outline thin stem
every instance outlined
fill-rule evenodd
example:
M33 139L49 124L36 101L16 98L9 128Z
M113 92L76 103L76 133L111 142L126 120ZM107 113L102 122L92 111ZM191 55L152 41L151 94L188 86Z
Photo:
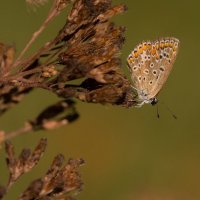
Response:
M12 131L5 134L4 141L9 140L16 137L17 136L21 135L33 130L33 126L29 123L28 122L23 125L25 126L15 131Z
M54 0L54 2L51 8L47 17L43 23L37 31L33 33L32 37L31 38L28 43L27 43L25 47L20 54L13 65L13 69L14 68L18 66L21 65L21 59L24 55L29 49L33 43L44 30L53 19L60 13L61 9L58 9L57 7L58 1L56 0Z
M42 66L38 67L37 68L22 72L19 73L15 75L11 75L3 77L0 77L0 83L10 82L16 80L18 80L22 77L33 74L39 72L43 71L42 70L41 67Z
M63 50L64 47L62 47L56 51L56 52L52 53L52 55L49 56L49 58L44 62L44 64L49 65L50 63L54 63L55 62L55 58L54 61L51 61L52 59L56 57L56 55L58 55ZM51 62L50 61L51 61Z

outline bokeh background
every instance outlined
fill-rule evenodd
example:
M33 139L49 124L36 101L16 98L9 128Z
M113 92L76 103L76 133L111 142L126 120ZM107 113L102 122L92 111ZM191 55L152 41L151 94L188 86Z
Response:
M34 147L41 137L48 137L48 148L43 158L37 167L30 173L22 177L7 196L7 200L15 199L27 186L30 181L43 175L57 153L63 153L66 158L73 157L81 157L85 159L86 165L82 167L81 172L85 184L83 192L79 194L78 199L85 200L93 199L98 200L102 199L109 200L200 200L200 92L200 66L199 62L200 30L199 22L200 18L200 1L196 0L187 1L183 0L153 1L145 0L141 1L129 0L113 0L114 5L121 2L128 4L128 12L113 19L116 23L127 27L125 44L121 56L124 63L123 69L127 74L126 64L126 57L138 42L145 40L153 40L163 36L173 36L179 38L181 42L180 51L172 72L165 86L159 96L159 100L168 105L179 118L175 121L163 104L159 104L160 120L156 116L156 108L149 105L146 105L139 109L135 108L127 109L115 106L89 104L78 102L77 107L81 116L78 121L68 126L49 132L37 132L18 137L12 141L16 148L16 152L20 151L22 147ZM0 7L0 41L16 45L18 52L22 49L32 34L39 26L45 17L52 2L34 12L25 4L24 0L0 0ZM33 118L48 104L56 102L57 97L45 91L39 89L24 98L23 102L12 109L0 119L0 129L9 130L22 126L24 120ZM64 22L66 14L62 13L41 36L33 46L32 51L34 51L46 41L54 36ZM0 150L0 182L5 183L8 175L6 170L3 150Z

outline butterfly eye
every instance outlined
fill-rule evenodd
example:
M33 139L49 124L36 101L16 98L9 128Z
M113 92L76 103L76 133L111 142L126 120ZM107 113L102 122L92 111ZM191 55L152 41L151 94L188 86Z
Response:
M145 74L149 74L149 70L147 69L145 69L144 72Z
M155 105L159 102L158 101L155 97L151 99L151 105Z

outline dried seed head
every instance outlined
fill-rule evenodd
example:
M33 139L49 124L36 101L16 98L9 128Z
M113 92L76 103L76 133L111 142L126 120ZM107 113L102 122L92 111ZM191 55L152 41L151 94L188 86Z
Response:
M79 191L81 191L83 185L79 171L79 167L83 164L84 164L84 160L82 159L71 159L67 162L69 163L64 164L64 159L63 155L59 154L55 158L50 168L47 172L45 176L32 182L28 188L21 194L20 200L39 199L72 199L74 195L78 194Z
M14 147L11 142L7 141L6 141L5 145L5 149L7 154L6 162L10 173L10 177L8 185L10 186L20 177L25 173L26 173L31 170L34 166L36 166L43 154L46 148L47 144L47 140L45 139L41 139L39 143L36 147L31 153L31 150L29 149L23 149L21 153L18 158L15 156Z
M68 99L66 99L58 102L48 107L39 114L36 119L31 122L32 126L33 126L34 130L38 130L42 129L51 130L56 128L67 124L76 120L79 116L75 108L75 104L72 100Z
M42 71L42 76L45 78L49 78L54 76L58 74L58 72L55 68L55 66L51 65L49 66L45 66Z

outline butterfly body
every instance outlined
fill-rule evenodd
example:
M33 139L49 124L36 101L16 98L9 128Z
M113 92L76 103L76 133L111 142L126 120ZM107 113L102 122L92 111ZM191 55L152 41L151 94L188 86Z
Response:
M179 44L179 40L175 38L170 37L168 38L164 38L154 41L145 41L137 45L128 57L127 60L129 69L130 69L132 81L133 81L133 89L136 91L137 95L136 105L135 106L139 107L146 103L151 103L153 106L157 101L156 97L166 81L170 73L177 55L178 51Z

